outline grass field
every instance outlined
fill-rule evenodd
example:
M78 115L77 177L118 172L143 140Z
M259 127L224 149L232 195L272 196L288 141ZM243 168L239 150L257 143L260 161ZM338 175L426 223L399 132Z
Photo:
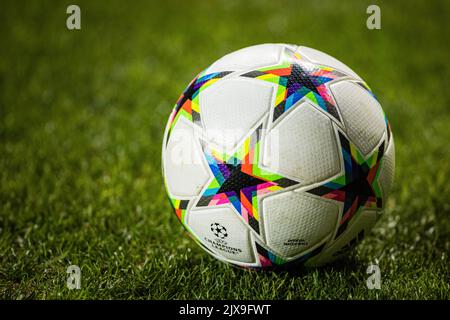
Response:
M449 1L223 1L106 2L76 1L82 9L82 30L69 32L65 27L67 1L16 2L1 3L0 15L0 298L9 299L198 299L450 299L449 253L450 249L450 92L448 88L450 40L448 21L450 6ZM277 42L301 44L327 52L348 64L368 82L379 98L390 121L396 141L396 170L395 185L384 216L373 231L349 258L331 266L294 273L250 272L230 267L211 258L183 233L166 197L160 170L160 152L164 125L178 96L195 74L226 53L250 44ZM365 9L374 2L381 6L382 30L367 30ZM80 265L82 273L81 290L67 290L65 269L72 264ZM381 269L381 290L368 290L366 268L372 262L378 262Z

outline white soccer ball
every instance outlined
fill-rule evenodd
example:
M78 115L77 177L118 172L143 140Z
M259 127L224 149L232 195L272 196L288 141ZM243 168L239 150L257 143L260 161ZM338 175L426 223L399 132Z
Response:
M344 255L372 228L381 215L393 180L394 170L394 141L387 120L379 103L366 83L346 65L325 53L307 47L282 44L263 44L242 49L229 54L218 60L194 78L177 102L167 123L162 152L163 171L167 192L177 215L184 227L205 250L218 259L238 266L253 268L308 266L321 265Z

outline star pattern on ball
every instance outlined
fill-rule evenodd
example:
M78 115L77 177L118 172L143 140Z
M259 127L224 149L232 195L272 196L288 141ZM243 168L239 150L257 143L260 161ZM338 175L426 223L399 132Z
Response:
M275 104L273 111L272 121L276 121L287 111L303 98L307 98L340 122L340 117L336 105L326 84L331 81L347 76L347 75L332 68L311 63L302 58L299 54L287 49L285 53L285 58L283 63L275 66L265 67L242 74L241 76L258 79L277 84L277 90Z
M185 200L177 199L169 196L171 204L174 210L176 215L182 224L184 225L185 217L189 203L189 200Z
M233 71L225 71L221 72L218 72L207 74L204 71L194 78L181 95L177 101L169 118L169 124L168 137L178 120L182 116L199 126L201 126L199 99L200 92L219 80L232 72Z
M224 152L211 148L207 143L202 142L203 151L209 167L213 175L213 178L201 195L196 205L197 207L212 206L217 206L227 204L231 204L235 209L254 230L259 233L258 199L265 194L277 191L290 186L298 184L298 182L284 177L260 167L259 163L259 159L261 144L260 144L262 124L250 134L231 156Z
M378 148L366 159L353 143L352 143L339 131L339 137L343 158L344 166L344 170L343 174L332 180L312 189L308 190L307 192L321 197L339 201L344 203L342 216L336 238L344 232L348 226L351 220L361 207L370 208L382 208L382 194L379 184L379 177L381 165L384 153L385 144L384 140Z

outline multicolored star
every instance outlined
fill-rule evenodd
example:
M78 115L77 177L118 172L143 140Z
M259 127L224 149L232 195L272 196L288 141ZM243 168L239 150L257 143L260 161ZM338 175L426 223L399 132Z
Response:
M170 197L169 198L176 215L182 224L184 225L185 217L186 212L189 204L189 200L182 200Z
M297 53L287 50L285 62L279 65L262 68L241 75L245 77L255 78L277 84L277 91L274 111L272 120L275 121L282 115L292 107L300 100L305 97L310 100L335 118L340 121L340 117L335 103L326 85L327 82L346 76L347 75L332 68L311 63L301 58Z
M214 176L212 180L204 191L197 203L197 207L208 206L216 206L231 203L236 210L251 227L259 234L258 198L265 194L273 192L299 183L276 174L259 167L260 143L262 124L237 148L237 150L231 155L210 148L206 143L202 144L205 156L210 169Z
M372 208L382 208L382 195L378 181L382 159L384 154L384 140L380 145L366 160L360 151L339 131L339 136L344 163L344 173L335 179L320 186L307 191L308 192L322 197L339 201L344 203L343 213L337 233L336 238L344 232L351 220L361 207Z
M226 71L222 72L219 72L207 74L201 73L196 77L194 78L181 95L175 105L169 119L169 126L168 137L179 118L181 116L183 116L190 121L200 126L201 126L201 123L199 101L199 93L211 85L232 72L233 71Z

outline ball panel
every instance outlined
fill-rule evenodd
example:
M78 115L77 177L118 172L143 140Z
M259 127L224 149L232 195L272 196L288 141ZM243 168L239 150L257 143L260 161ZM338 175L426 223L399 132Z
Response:
M304 46L299 46L297 52L303 57L314 63L331 67L345 73L350 76L359 80L363 80L353 70L343 63L335 58L323 52Z
M391 136L388 146L383 158L380 171L379 181L383 195L383 201L385 205L386 200L392 186L394 178L395 158L395 146L393 137Z
M296 256L309 249L322 243L331 237L336 229L339 216L339 206L336 204L303 192L295 191L288 191L263 198L262 202L263 210L263 217L265 228L266 242L269 247L283 256L288 258Z
M386 125L383 112L379 104L374 97L369 94L369 92L354 82L348 81L341 81L331 85L330 87L336 101L344 122L346 128L346 132L350 139L364 155L368 155L379 143L386 129Z
M212 64L207 70L206 73L218 72L226 70L241 71L250 68L256 68L275 64L279 61L284 45L278 44L264 44L260 45L257 45L241 49L226 55Z
M234 263L251 263L255 262L255 257L250 239L249 230L244 223L230 207L217 208L200 210L191 210L188 215L187 220L187 224L201 243L216 254L225 258Z
M186 197L198 195L207 181L209 176L203 157L200 145L194 134L194 130L191 123L181 117L175 125L169 138L167 146L164 152L164 159L163 160L166 183L170 195L176 197Z
M330 118L316 108L309 102L303 102L297 106L276 125L269 133L266 141L263 159L263 164L270 169L283 175L306 184L318 182L336 175L341 170L340 160L335 133L332 126Z
M273 95L274 87L266 83L244 78L229 78L216 83L206 90L200 93L200 108L204 126L204 133L209 140L211 140L220 146L229 147L233 147L250 132L251 128L267 114L273 102Z
M361 209L357 216L351 221L351 223L343 234L324 248L322 252L309 260L306 264L308 266L319 266L338 259L346 254L363 239L364 235L368 233L373 227L377 221L378 211L376 210Z

